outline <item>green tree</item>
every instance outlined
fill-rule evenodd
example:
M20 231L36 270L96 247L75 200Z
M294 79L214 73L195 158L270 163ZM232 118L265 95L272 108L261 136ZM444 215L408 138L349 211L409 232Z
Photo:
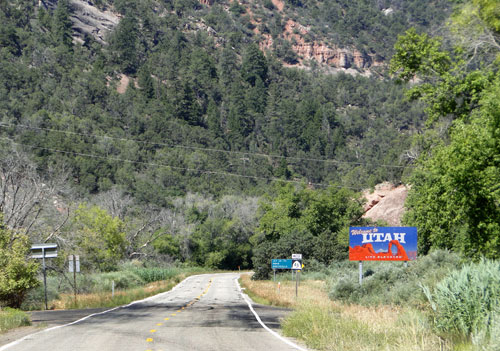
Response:
M34 260L27 260L30 247L28 237L23 234L13 232L6 227L3 222L3 215L0 213L0 306L6 306L19 308L24 299L26 292L31 289L39 285L37 278L39 264Z
M361 223L362 208L360 203L356 200L356 195L350 191L332 186L322 190L316 190L303 187L296 188L289 184L278 187L274 198L269 198L261 204L260 209L262 213L256 233L251 240L254 246L254 252L253 261L257 279L266 278L270 271L270 260L274 258L285 258L290 257L292 253L302 253L304 258L311 259L327 264L334 260L347 258L348 249L347 230L350 224Z
M137 46L139 33L138 28L138 22L136 17L132 15L126 15L119 23L112 36L111 41L111 47L115 54L113 61L120 66L124 73L129 74L135 73L139 65L138 50Z
M405 37L399 38L394 60L391 64L393 72L397 72L405 80L415 77L422 79L423 83L410 89L410 95L428 103L429 122L434 122L443 117L454 118L446 134L430 128L422 139L424 144L415 170L410 178L411 187L406 206L408 210L403 223L417 226L419 230L419 248L424 255L432 248L448 248L474 259L484 256L492 258L500 258L500 166L498 97L500 93L500 76L489 68L469 72L464 59L459 56L455 57L439 48L439 41L409 30Z
M104 210L96 206L90 206L83 204L77 208L73 222L73 230L77 233L76 240L77 246L81 251L86 260L91 266L103 271L110 271L116 269L118 263L124 256L126 246L126 242L124 228L124 224L119 218L111 216Z
M247 48L243 56L241 70L241 74L242 78L253 86L255 85L258 78L264 83L267 81L268 69L267 61L264 55L261 51L256 44L250 44Z
M421 157L419 166L411 177L412 187L406 204L408 211L404 218L405 223L417 226L419 230L419 248L423 254L433 247L452 249L472 258L484 256L491 258L500 258L500 153L498 138L499 115L497 98L500 93L500 79L485 92L481 101L482 108L474 113L469 123L462 121L455 122L450 133L450 143L436 146L429 157Z
M52 30L55 42L59 45L61 45L71 50L72 48L72 23L70 17L70 10L68 0L58 0L56 11L55 9L52 25Z
M450 54L441 48L441 40L437 38L432 38L425 34L417 34L416 30L412 28L403 36L399 37L395 47L396 52L391 61L391 71L406 82L414 78L419 78L423 82L408 90L407 95L413 100L419 99L427 104L428 123L435 123L440 117L449 116L456 118L467 118L472 110L478 106L481 92L491 81L492 77L491 72L479 70L468 72L466 62L459 57L452 58Z

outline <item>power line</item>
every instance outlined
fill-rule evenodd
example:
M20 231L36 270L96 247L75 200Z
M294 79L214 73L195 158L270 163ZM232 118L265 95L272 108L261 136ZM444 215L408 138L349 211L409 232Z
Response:
M229 154L236 154L248 156L255 156L269 158L276 158L288 160L307 161L341 164L363 165L367 165L391 168L413 168L414 166L395 165L370 163L365 162L345 161L341 161L329 159L308 158L291 156L273 155L262 153L243 152L239 151L200 147L166 143L145 141L136 139L121 138L104 135L99 135L88 133L82 133L46 128L29 126L21 124L15 124L0 122L0 127L7 127L22 128L43 131L61 133L80 136L100 138L115 140L127 142L130 141L138 143L153 145L164 146L172 148L180 148L200 151L217 152Z
M204 174L224 176L239 177L243 178L276 182L292 183L303 184L303 181L282 179L273 177L265 177L246 175L234 173L198 169L174 166L158 163L139 161L135 161L113 157L82 153L51 148L15 142L14 140L4 137L0 137L1 140L5 140L10 142L13 144L28 147L28 148L44 150L64 154L107 160L135 164L139 164L157 167L162 167L177 170L202 173ZM310 182L307 184L319 187L328 187L328 184L318 183L312 183ZM340 188L347 188L355 190L361 190L363 189L344 186L337 186Z

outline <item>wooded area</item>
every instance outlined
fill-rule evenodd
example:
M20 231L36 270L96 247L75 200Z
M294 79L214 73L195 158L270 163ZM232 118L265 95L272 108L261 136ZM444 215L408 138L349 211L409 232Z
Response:
M343 259L347 253L347 226L362 223L359 192L383 181L412 184L404 223L419 227L419 255L436 248L452 249L473 260L483 256L497 259L500 252L499 80L498 75L499 30L497 8L488 0L476 0L459 4L449 25L442 24L453 8L447 1L288 1L281 12L268 1L218 3L208 6L189 0L166 2L123 0L95 2L99 9L117 11L121 19L104 43L88 34L77 40L72 22L72 2L60 0L52 7L39 6L30 0L11 0L0 3L0 173L0 207L2 214L2 250L10 250L17 241L58 242L64 255L54 265L63 266L65 253L81 254L84 269L108 271L117 269L122 261L135 260L228 269L253 267L261 278L269 273L268 260L300 250L315 266ZM358 50L386 62L393 54L390 73L384 66L351 74L339 72L331 75L326 66L288 67L298 60L282 32L289 18L310 27L311 39ZM274 38L274 46L263 53L258 44L263 32ZM444 34L441 39L424 33L432 29ZM254 20L261 24L256 34Z

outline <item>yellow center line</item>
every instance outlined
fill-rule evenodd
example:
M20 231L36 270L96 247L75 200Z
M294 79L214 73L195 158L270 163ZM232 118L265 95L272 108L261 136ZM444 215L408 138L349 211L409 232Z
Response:
M152 338L148 338L147 337L146 342L153 342L153 339Z
M155 325L160 326L164 325L162 324L164 323L158 323Z
M172 313L171 316L176 316L176 314L174 313Z
M166 321L168 321L170 319L167 317L163 319Z
M154 333L158 330L155 329L151 329L150 332L152 333Z

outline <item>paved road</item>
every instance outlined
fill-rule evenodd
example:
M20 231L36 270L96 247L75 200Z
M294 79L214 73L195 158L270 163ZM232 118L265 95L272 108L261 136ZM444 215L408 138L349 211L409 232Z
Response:
M238 274L215 274L193 276L188 278L171 291L140 302L99 314L70 325L48 329L20 340L15 343L0 347L0 351L9 350L37 351L42 350L59 351L102 350L133 351L204 350L236 350L240 351L253 350L277 351L301 349L288 340L277 336L274 332L264 329L247 304L247 297L242 295L237 282ZM270 308L254 308L272 328L278 326L277 315Z

